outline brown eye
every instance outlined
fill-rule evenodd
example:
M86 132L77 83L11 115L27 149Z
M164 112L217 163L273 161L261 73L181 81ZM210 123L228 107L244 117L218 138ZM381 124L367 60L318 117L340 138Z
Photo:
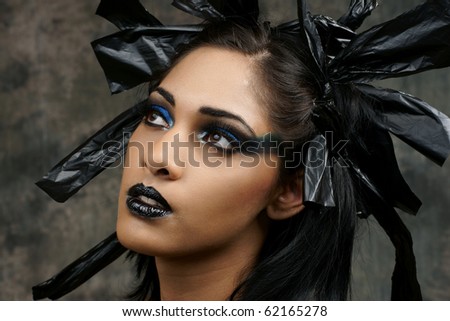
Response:
M199 135L200 140L201 140L212 145L221 149L228 149L232 147L230 140L224 136L224 135L217 132L213 133L204 132Z
M152 111L148 114L147 119L147 121L151 122L155 122L156 123L161 122L162 117L161 116L158 112L154 111Z
M215 142L220 142L220 141L222 137L223 136L218 133L214 133L214 134L209 135L210 141Z
M232 151L239 146L239 141L237 137L231 133L231 131L224 128L218 127L211 128L207 128L200 132L197 136L199 140L207 144L220 150L228 151Z
M171 128L173 125L173 121L169 113L166 109L161 106L155 105L150 105L149 108L147 115L144 120L147 125L157 127L161 127L167 129Z

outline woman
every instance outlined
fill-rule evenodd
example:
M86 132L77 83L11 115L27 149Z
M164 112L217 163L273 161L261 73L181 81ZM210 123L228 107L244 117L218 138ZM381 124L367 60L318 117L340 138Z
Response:
M288 170L276 153L263 153L258 162L249 161L244 150L238 147L245 142L272 133L284 142L292 142L296 146L307 144L318 132L312 121L312 106L320 91L316 77L295 42L272 37L269 30L261 26L251 28L230 22L208 28L177 60L150 94L148 112L130 139L120 192L117 231L120 242L129 249L156 258L140 257L140 262L149 261L149 269L158 271L153 280L145 280L144 288L159 283L162 299L228 299L237 288L233 298L268 300L301 298L345 299L347 295L355 215L353 189L350 180L337 200L342 210L331 209L321 213L317 208L304 207L302 196L302 165ZM161 205L157 197L141 200L157 192L136 184L155 187L169 203ZM178 140L188 143L187 148L165 148ZM204 160L207 148L210 158L221 164L210 167ZM338 166L335 170L346 179L346 169ZM143 299L148 294L146 289L139 293ZM189 147L195 159L189 160ZM192 132L197 139L188 139ZM195 146L198 141L205 146ZM317 268L326 265L323 271Z
M393 299L420 299L420 290L416 278L410 236L392 206L415 212L419 202L398 173L387 128L402 137L402 132L395 129L396 119L386 115L376 102L385 92L343 79L376 78L365 69L365 76L346 74L346 61L357 60L351 47L360 40L351 32L374 7L369 6L357 16L353 10L342 22L347 28L339 27L325 19L312 20L307 14L304 2L299 2L299 19L307 23L288 23L275 28L257 21L257 2L230 1L221 8L226 17L205 2L200 9L191 1L175 1L176 5L186 11L204 15L210 22L197 30L187 29L181 40L173 37L177 53L166 67L151 71L149 99L132 110L142 113L128 144L119 198L117 228L118 241L136 257L140 285L130 296L136 299L173 300L344 300L348 298L352 250L357 216L373 214L394 242L399 257L393 277ZM117 23L120 4L103 7L103 14L123 27L123 37L129 42L143 32ZM110 50L101 51L107 40L93 43L113 90L122 89L102 59L102 54L110 56ZM433 152L440 161L448 146L448 136ZM149 33L160 27L153 17L149 17ZM440 116L434 119L447 134L450 130ZM308 21L325 28L320 34ZM353 41L340 53L346 38ZM420 146L419 133L412 139ZM50 291L49 297L59 297Z

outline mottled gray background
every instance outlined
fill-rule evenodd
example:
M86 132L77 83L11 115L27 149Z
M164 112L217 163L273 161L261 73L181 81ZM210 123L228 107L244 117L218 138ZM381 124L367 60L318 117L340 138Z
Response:
M33 184L58 161L118 113L136 102L138 94L134 91L111 97L102 73L90 48L90 41L115 31L114 27L94 14L98 2L91 0L0 0L0 162L0 300L31 300L31 286L51 276L112 232L115 225L116 199L120 177L120 169L107 170L64 204L57 204ZM450 164L440 168L403 144L398 143L398 158L407 180L423 201L423 206L417 217L403 216L414 238L419 277L425 300L450 300L450 197L449 182ZM394 251L387 238L377 225L370 220L362 224L355 253L353 297L358 300L388 300L390 291L390 278L394 262ZM71 300L120 300L131 284L130 265L122 257L64 299ZM450 115L450 82L449 71L440 70L398 80L386 81L382 84L414 94ZM360 30L391 18L421 2L417 0L385 0ZM171 7L169 0L159 1L146 0L142 3L166 24L194 21L190 17ZM295 17L295 1L265 0L261 2L262 10L271 21L281 22ZM347 0L325 1L310 0L312 13L324 13L336 19L347 9Z

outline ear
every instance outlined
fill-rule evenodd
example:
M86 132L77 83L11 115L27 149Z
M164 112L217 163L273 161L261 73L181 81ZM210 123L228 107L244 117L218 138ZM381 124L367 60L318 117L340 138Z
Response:
M274 220L281 220L289 218L297 214L302 211L305 207L303 203L303 176L304 175L300 174L289 183L287 183L280 187L271 200L268 205L266 211L268 217Z

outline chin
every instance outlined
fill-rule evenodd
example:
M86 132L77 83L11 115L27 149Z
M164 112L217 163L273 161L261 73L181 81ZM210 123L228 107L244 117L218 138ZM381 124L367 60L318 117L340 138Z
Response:
M126 215L119 215L117 222L116 229L117 233L117 237L119 241L124 247L128 249L136 252L141 253L143 249L141 245L147 243L143 239L141 235L142 233L138 227L134 226L132 217L126 217L130 215L127 213L122 213Z
M145 222L137 218L133 218L132 216L125 218L121 218L120 215L116 225L117 237L120 243L126 248L137 253L150 256L154 256L159 254L162 245L161 242L161 238L156 235L146 226Z

